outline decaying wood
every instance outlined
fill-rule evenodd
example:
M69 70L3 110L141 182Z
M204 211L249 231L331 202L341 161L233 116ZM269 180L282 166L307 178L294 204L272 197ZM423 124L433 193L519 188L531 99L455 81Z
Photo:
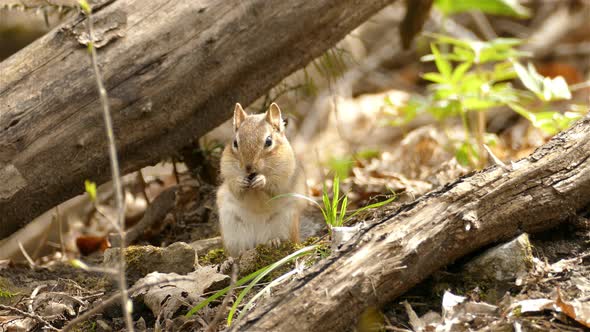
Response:
M93 13L97 38L93 44L98 48L100 65L109 95L123 173L128 173L160 160L227 119L235 102L250 103L295 70L302 67L341 39L347 33L394 0L317 0L269 1L259 0L206 1L129 0L102 0ZM89 179L102 184L109 179L107 148L96 88L84 42L88 42L84 17L80 16L67 24L57 28L0 64L0 238L9 235L31 219L60 202L82 192L84 180Z
M523 232L534 232L548 229L569 218L590 205L590 115L565 132L558 135L527 158L514 163L511 171L495 166L459 179L404 206L390 216L372 224L361 232L344 248L310 270L305 277L291 285L283 292L249 313L233 330L254 331L342 331L353 326L365 307L386 304L411 288L438 269L475 250L491 243L512 238Z

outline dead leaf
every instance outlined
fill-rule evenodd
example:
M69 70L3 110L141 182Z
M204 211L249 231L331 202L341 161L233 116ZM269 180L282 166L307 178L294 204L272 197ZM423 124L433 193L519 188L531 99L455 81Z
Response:
M586 327L590 328L590 303L586 302L581 302L578 300L568 301L564 301L561 296L561 293L559 289L557 289L557 298L555 304L568 316Z
M444 317L446 318L452 316L455 311L455 307L462 303L466 300L466 297L460 296L455 295L448 291L445 291L442 302L443 316Z
M76 245L82 255L89 255L100 250L102 252L111 247L107 237L103 236L81 236L76 239Z
M202 300L202 296L206 293L218 290L228 285L229 281L229 276L217 273L215 269L211 267L203 267L184 276L174 273L165 273L153 272L136 282L135 287L141 287L141 289L135 292L130 296L145 303L152 311L155 316L164 319L170 319L179 314L182 308L186 310L196 305Z
M575 67L570 64L562 62L548 62L544 63L540 63L536 65L537 71L543 76L554 78L558 76L562 76L568 84L576 84L584 81L584 77L582 73Z

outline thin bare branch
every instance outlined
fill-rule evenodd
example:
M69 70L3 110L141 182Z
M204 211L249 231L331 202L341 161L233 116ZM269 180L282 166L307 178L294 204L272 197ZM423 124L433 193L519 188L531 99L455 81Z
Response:
M0 309L7 310L14 312L20 315L34 319L44 325L44 328L48 329L52 331L60 331L60 330L56 328L40 316L35 314L29 313L14 307L4 305L0 304Z
M98 66L98 59L96 49L93 44L94 42L93 26L91 10L86 2L85 12L87 16L87 29L89 40L88 48L90 52L92 64L103 112L103 117L108 141L112 180L115 193L115 198L117 214L117 221L116 223L119 233L121 252L119 263L118 281L121 294L121 304L125 319L127 331L133 332L134 330L128 299L127 282L125 272L125 260L124 249L126 245L125 237L124 222L125 210L123 196L123 191L120 176L120 172L115 140L107 93L103 83L103 78Z

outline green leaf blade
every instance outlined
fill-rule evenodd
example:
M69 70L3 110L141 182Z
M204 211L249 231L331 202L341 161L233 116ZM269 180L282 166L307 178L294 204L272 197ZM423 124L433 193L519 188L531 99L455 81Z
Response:
M435 64L441 75L448 81L450 81L452 72L452 67L449 61L444 58L434 43L432 43L431 46L431 50L434 57Z

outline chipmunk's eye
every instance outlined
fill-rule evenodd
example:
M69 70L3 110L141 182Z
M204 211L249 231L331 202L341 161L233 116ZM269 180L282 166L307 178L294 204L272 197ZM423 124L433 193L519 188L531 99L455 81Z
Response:
M269 136L267 136L265 142L265 146L264 144L265 148L266 148L270 147L272 144L272 138L269 134Z
M237 139L234 139L233 144L233 146L236 150L238 148L238 144Z

